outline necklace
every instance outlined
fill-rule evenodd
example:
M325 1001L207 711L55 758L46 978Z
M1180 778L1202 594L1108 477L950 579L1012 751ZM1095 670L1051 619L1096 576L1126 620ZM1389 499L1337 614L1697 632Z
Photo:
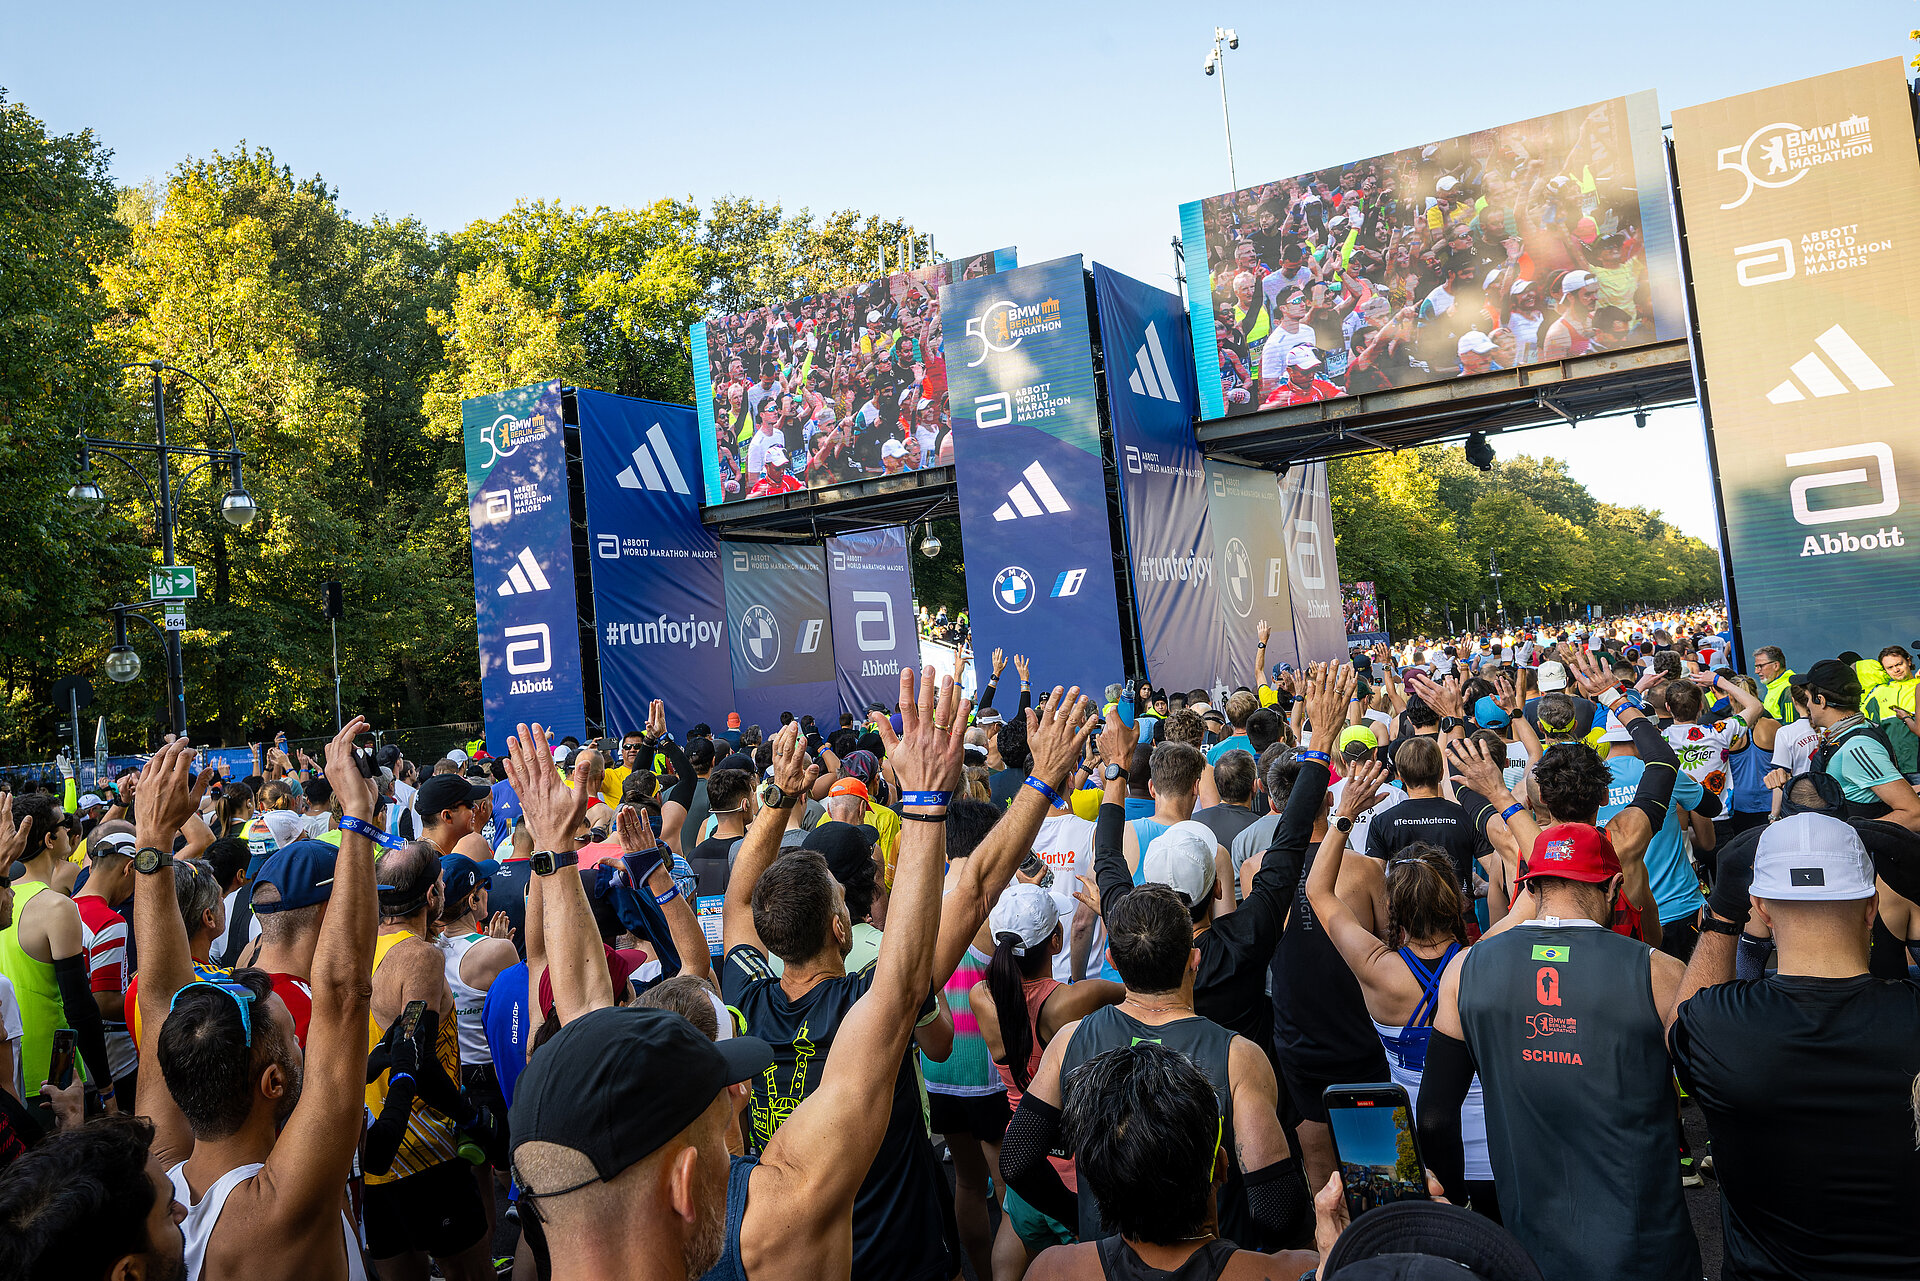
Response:
M1123 1004L1131 1005L1144 1012L1161 1013L1169 1013L1180 1010L1184 1010L1191 1013L1193 1008L1191 1003L1176 1003L1168 1005L1149 1005L1136 999L1130 995L1124 999Z

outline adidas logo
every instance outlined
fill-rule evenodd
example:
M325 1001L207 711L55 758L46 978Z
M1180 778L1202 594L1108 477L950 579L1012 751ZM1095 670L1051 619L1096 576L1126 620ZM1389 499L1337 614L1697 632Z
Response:
M508 596L549 590L551 585L538 564L530 548L523 548L516 560L509 568L506 581L497 588L497 595Z
M1071 508L1037 460L1023 471L1024 483L1018 483L1008 491L1008 502L1001 505L994 511L994 520L999 521L1011 520L1021 517L1038 517L1044 513L1058 514L1068 512Z
M1145 332L1145 342L1136 353L1136 367L1129 377L1128 386L1137 394L1170 402L1179 400L1176 385L1165 357L1155 324L1150 321Z
M1815 398L1848 394L1850 389L1820 355L1824 353L1857 390L1863 391L1893 386L1892 381L1837 323L1815 340L1818 351L1810 353L1790 366L1791 372ZM1799 385L1790 377L1767 393L1766 399L1773 404L1786 404L1806 399Z
M632 465L617 474L617 482L621 487L659 491L670 490L689 497L691 491L660 426L656 423L648 429L645 440L631 452Z

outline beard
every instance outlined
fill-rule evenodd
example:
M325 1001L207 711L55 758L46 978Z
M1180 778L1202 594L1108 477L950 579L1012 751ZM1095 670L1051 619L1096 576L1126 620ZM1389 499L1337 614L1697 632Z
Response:
M297 1052L281 1057L279 1064L287 1081L287 1087L275 1108L275 1120L276 1132L284 1127L301 1098L303 1085L303 1057Z
M683 1262L688 1278L701 1277L719 1261L724 1249L726 1233L727 1178L723 1176L716 1187L708 1186L706 1195L699 1200L697 1221L692 1232L685 1240L682 1248ZM723 1169L730 1171L731 1161Z

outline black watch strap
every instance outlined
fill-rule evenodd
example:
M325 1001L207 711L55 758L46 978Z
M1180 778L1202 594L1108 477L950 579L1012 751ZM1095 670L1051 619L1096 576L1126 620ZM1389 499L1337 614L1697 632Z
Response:
M578 851L536 851L532 860L535 873L541 875L549 875L563 868L577 865L579 860Z
M1130 782L1130 771L1125 767L1120 765L1116 762L1109 762L1102 773L1107 781L1121 780Z
M1699 927L1702 932L1718 933L1730 936L1738 936L1743 932L1743 925L1722 919L1709 912L1702 916Z

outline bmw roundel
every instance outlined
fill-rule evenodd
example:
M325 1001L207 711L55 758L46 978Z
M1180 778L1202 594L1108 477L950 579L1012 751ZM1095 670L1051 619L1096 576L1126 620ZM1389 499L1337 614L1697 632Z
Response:
M1023 612L1033 601L1036 595L1033 577L1029 571L1020 566L1008 566L1000 571L994 582L992 590L995 602L1002 611L1011 614Z

